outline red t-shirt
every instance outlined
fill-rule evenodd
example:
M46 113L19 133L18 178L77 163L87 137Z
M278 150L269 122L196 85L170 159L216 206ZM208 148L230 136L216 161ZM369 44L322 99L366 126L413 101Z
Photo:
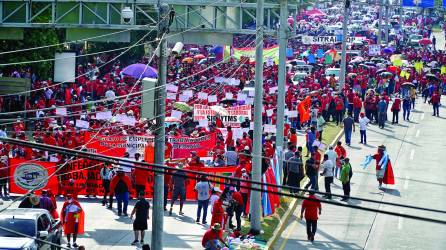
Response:
M302 208L306 209L305 210L305 219L308 220L317 220L318 218L318 209L321 209L321 205L320 201L316 201L308 200L305 199L302 204ZM320 200L314 195L310 195L309 198Z
M219 238L219 232L217 231L215 231L211 229L207 230L203 236L202 242L202 246L205 247L206 243L211 240L214 240Z
M243 199L241 193L237 192L233 192L232 196L233 200L235 200L239 205L243 206L244 204Z

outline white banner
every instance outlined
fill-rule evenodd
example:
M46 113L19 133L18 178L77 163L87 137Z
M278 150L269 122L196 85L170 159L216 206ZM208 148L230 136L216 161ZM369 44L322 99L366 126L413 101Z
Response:
M304 35L303 37L302 35L302 43L305 44L318 44L322 45L327 44L333 44L337 43L342 42L342 36L308 36ZM350 43L354 41L363 41L367 38L365 37L348 37L347 39L347 43Z
M251 120L251 105L242 105L240 106L230 107L226 109L227 114L219 116L225 126L240 127L241 123L246 120ZM195 104L194 107L194 121L206 120L210 123L211 122L215 122L217 117L217 112L209 106L205 105Z

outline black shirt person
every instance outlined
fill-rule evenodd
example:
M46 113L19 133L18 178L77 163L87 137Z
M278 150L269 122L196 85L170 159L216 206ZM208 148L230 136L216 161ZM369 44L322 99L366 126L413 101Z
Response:
M135 219L133 223L133 229L135 237L135 239L132 243L132 245L136 245L138 242L139 235L141 235L140 242L142 244L144 244L144 235L145 229L146 231L148 227L147 220L150 219L149 211L150 207L150 203L146 200L144 196L144 192L139 192L138 195L138 200L135 204L134 208L131 213L131 214L130 218L131 220L136 213Z

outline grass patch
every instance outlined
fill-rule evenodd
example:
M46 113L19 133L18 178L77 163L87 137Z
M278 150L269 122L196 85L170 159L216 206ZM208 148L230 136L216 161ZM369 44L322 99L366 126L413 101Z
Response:
M280 200L281 207L277 208L274 214L270 216L262 218L261 223L263 233L257 236L256 235L256 239L267 241L272 237L275 230L279 224L280 220L285 213L288 209L293 198L287 197L281 197ZM323 139L323 143L328 146L335 138L342 129L340 126L336 126L334 122L328 122L325 127L322 135ZM250 223L247 219L243 224L242 229L242 234L248 234L250 229ZM304 162L309 158L303 157ZM306 182L306 178L303 179L302 182ZM306 149L304 147L304 154Z

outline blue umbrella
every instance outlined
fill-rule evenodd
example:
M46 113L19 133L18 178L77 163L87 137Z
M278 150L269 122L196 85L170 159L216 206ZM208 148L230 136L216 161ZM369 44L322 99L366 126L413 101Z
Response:
M149 66L144 64L132 64L123 69L122 74L130 76L136 79L147 77L150 78L157 78L158 76L157 70L152 67Z
M385 53L392 53L394 50L394 48L390 47L386 47L388 48L384 48L383 51Z

